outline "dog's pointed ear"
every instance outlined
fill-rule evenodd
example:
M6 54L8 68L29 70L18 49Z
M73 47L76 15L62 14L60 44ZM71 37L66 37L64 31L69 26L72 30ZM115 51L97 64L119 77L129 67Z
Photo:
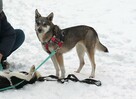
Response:
M54 25L54 33L57 33L59 31L59 27L56 25Z
M51 13L46 17L51 21L53 20L53 16L54 16L53 12Z
M37 18L41 17L41 15L36 8L35 13L35 18Z
M60 33L60 29L59 26L55 25L54 26L53 32L55 36L56 34L56 36L60 34L57 33Z

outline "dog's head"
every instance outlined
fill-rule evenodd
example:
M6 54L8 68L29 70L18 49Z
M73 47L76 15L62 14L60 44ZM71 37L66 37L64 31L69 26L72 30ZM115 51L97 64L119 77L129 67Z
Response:
M35 13L35 30L39 39L41 42L46 41L44 40L50 37L51 37L52 34L50 32L50 34L47 32L51 31L52 27L53 29L54 24L52 23L53 17L53 15L55 14L51 13L46 17L41 16L41 15L36 8Z

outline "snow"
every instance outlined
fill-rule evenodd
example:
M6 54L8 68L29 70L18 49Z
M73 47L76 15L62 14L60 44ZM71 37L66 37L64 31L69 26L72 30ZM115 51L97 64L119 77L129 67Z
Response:
M23 88L19 90L14 90L16 89L0 92L0 99L40 99L38 98L47 99L135 99L136 95L136 63L135 59L136 55L135 50L136 52L136 38L135 30L136 22L136 0L34 0L3 0L4 4L4 10L7 16L9 21L13 26L15 28L20 28L24 30L26 37L25 41L22 46L9 57L8 61L12 63L16 66L9 69L16 70L28 70L33 64L37 66L49 55L45 52L44 52L36 36L34 27L35 15L35 9L38 9L41 14L45 16L52 12L54 13L54 17L53 22L58 25L62 28L64 28L81 24L85 24L94 27L98 33L100 41L109 49L109 54L102 53L97 51L95 57L96 55L96 64L97 66L96 71L96 75L95 79L99 79L102 83L101 87L86 84L71 82L63 84L60 84L56 82L38 82L32 85L28 85ZM80 74L74 72L78 68L79 62L76 53L75 49L64 55L66 71L66 74L73 73L80 79L84 79L90 76L91 68L90 63L86 54L85 57L85 61L86 63ZM51 60L48 60L38 71L43 75L55 74L55 70Z

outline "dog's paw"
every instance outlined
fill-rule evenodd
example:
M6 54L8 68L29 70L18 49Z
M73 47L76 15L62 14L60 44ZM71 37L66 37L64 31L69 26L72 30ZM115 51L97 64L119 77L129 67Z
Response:
M56 72L56 76L59 77L60 76L59 72Z
M33 73L35 70L35 66L33 65L30 70L30 74L34 74Z
M88 77L90 78L94 78L96 76L92 75L90 76Z
M63 79L65 78L65 74L61 74L61 77L58 78Z
M79 73L81 72L77 70L78 71L74 71L74 72Z

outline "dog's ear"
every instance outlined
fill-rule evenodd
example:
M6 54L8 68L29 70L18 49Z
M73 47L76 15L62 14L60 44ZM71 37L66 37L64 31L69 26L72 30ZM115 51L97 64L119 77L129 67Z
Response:
M55 36L56 34L56 36L59 35L60 30L59 26L55 25L54 26L53 32Z
M51 13L46 17L51 21L53 20L53 16L54 16L53 12Z
M59 27L56 25L54 25L54 31L56 34L59 30Z
M36 8L35 13L35 19L41 17L41 15Z

